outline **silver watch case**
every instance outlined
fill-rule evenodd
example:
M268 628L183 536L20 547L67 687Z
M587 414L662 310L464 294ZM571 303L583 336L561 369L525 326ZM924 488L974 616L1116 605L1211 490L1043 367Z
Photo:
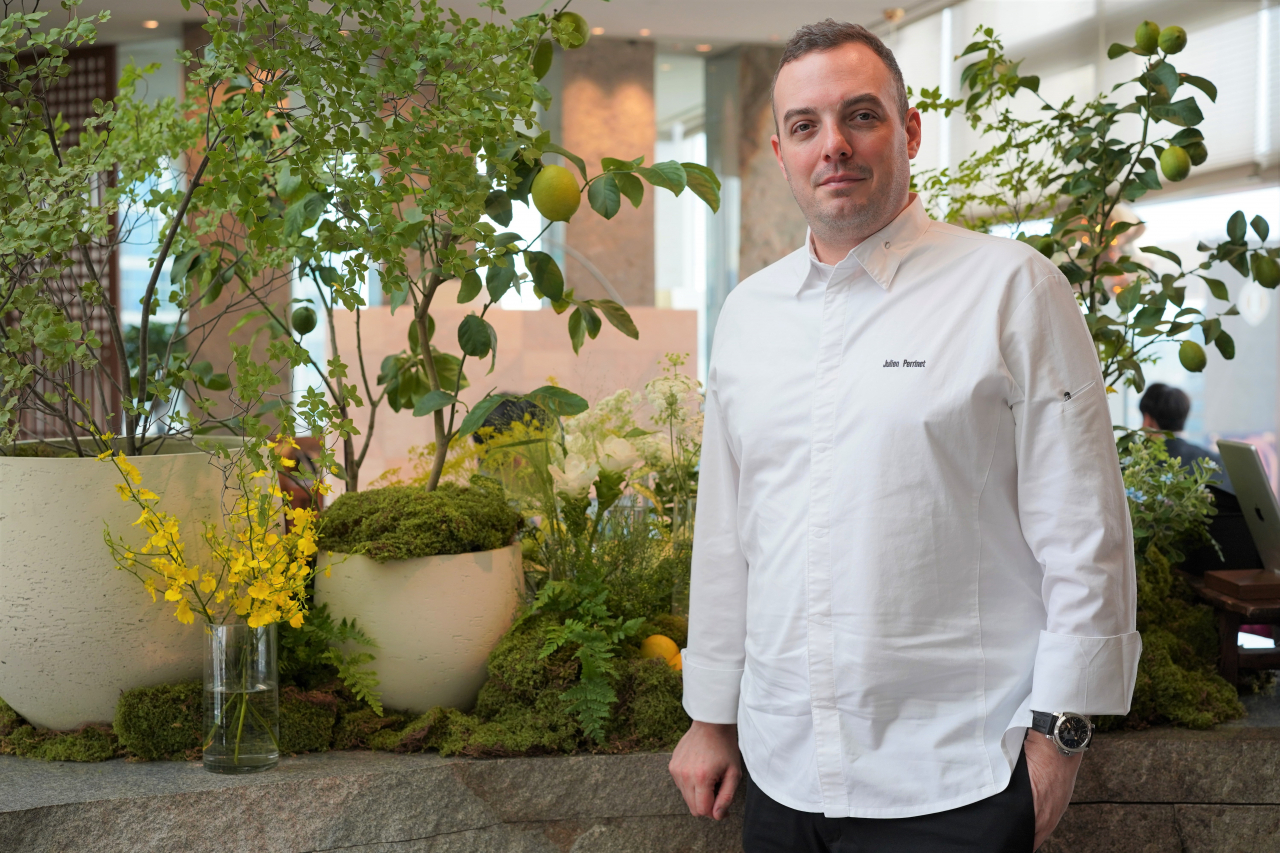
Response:
M1059 712L1054 715L1054 722L1051 733L1046 735L1062 755L1067 756L1082 753L1090 748L1094 728L1090 719L1083 715L1072 712ZM1063 729L1065 725L1068 729L1077 727L1082 723L1087 729L1087 734L1083 743L1077 746L1067 746L1063 740Z

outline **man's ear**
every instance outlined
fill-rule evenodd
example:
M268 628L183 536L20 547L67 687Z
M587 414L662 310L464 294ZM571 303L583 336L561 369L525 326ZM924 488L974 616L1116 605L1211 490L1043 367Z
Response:
M922 139L921 114L918 109L910 108L907 113L905 127L907 139L907 152L910 159L914 159L920 150Z
M789 175L782 155L780 149L780 142L778 134L776 133L771 136L771 143L776 159L785 179L789 182Z

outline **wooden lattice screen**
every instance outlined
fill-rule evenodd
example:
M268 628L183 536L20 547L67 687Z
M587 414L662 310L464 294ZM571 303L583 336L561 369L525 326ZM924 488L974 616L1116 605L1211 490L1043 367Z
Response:
M86 119L93 116L93 101L98 98L105 102L116 97L116 58L114 45L74 49L64 61L72 70L47 93L49 113L61 116L70 127L59 141L60 148L67 149L78 143ZM94 278L94 273L113 305L119 305L119 265L117 253L89 245L89 256L94 271L82 260L78 260L62 278L57 293L67 296L62 308L69 319L77 320L93 328L104 345L98 353L102 363L96 370L115 374L118 366L105 312L99 309L83 317L80 300L72 298L80 284ZM118 426L109 420L108 413L119 410L119 396L112 382L95 380L94 372L77 368L67 372L63 381L69 380L77 396L91 405L97 423L114 427ZM20 438L49 438L67 435L67 429L62 420L26 406L22 412ZM103 183L112 179L111 173L101 173ZM31 392L40 393L47 389L36 385Z

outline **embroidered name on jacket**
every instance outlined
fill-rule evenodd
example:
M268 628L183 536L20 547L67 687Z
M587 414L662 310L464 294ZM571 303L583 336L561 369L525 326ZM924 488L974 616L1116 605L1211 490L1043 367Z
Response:
M887 368L906 367L914 367L923 368L926 364L925 360L890 360L884 362L883 367Z

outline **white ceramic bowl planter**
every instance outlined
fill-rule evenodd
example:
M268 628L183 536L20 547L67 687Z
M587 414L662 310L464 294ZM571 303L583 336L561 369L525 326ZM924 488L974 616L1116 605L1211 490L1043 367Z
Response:
M140 511L134 504L122 502L114 486L121 478L114 465L93 458L0 458L0 696L33 725L63 730L91 722L111 722L120 693L130 688L197 679L201 671L201 625L182 626L172 615L173 605L154 603L135 577L116 568L103 538L104 523L128 539ZM186 441L166 441L159 454L131 458L142 474L143 485L162 496L161 507L181 518L189 552L198 558L200 522L218 519L223 478L215 459Z
M436 556L378 563L362 555L321 555L321 570L316 577L316 602L327 603L334 619L353 618L379 646L372 668L378 673L382 703L388 708L422 713L437 705L469 710L486 678L486 659L511 624L520 603L523 580L521 551L517 544L499 549L475 553ZM323 566L336 562L329 577L324 577Z

